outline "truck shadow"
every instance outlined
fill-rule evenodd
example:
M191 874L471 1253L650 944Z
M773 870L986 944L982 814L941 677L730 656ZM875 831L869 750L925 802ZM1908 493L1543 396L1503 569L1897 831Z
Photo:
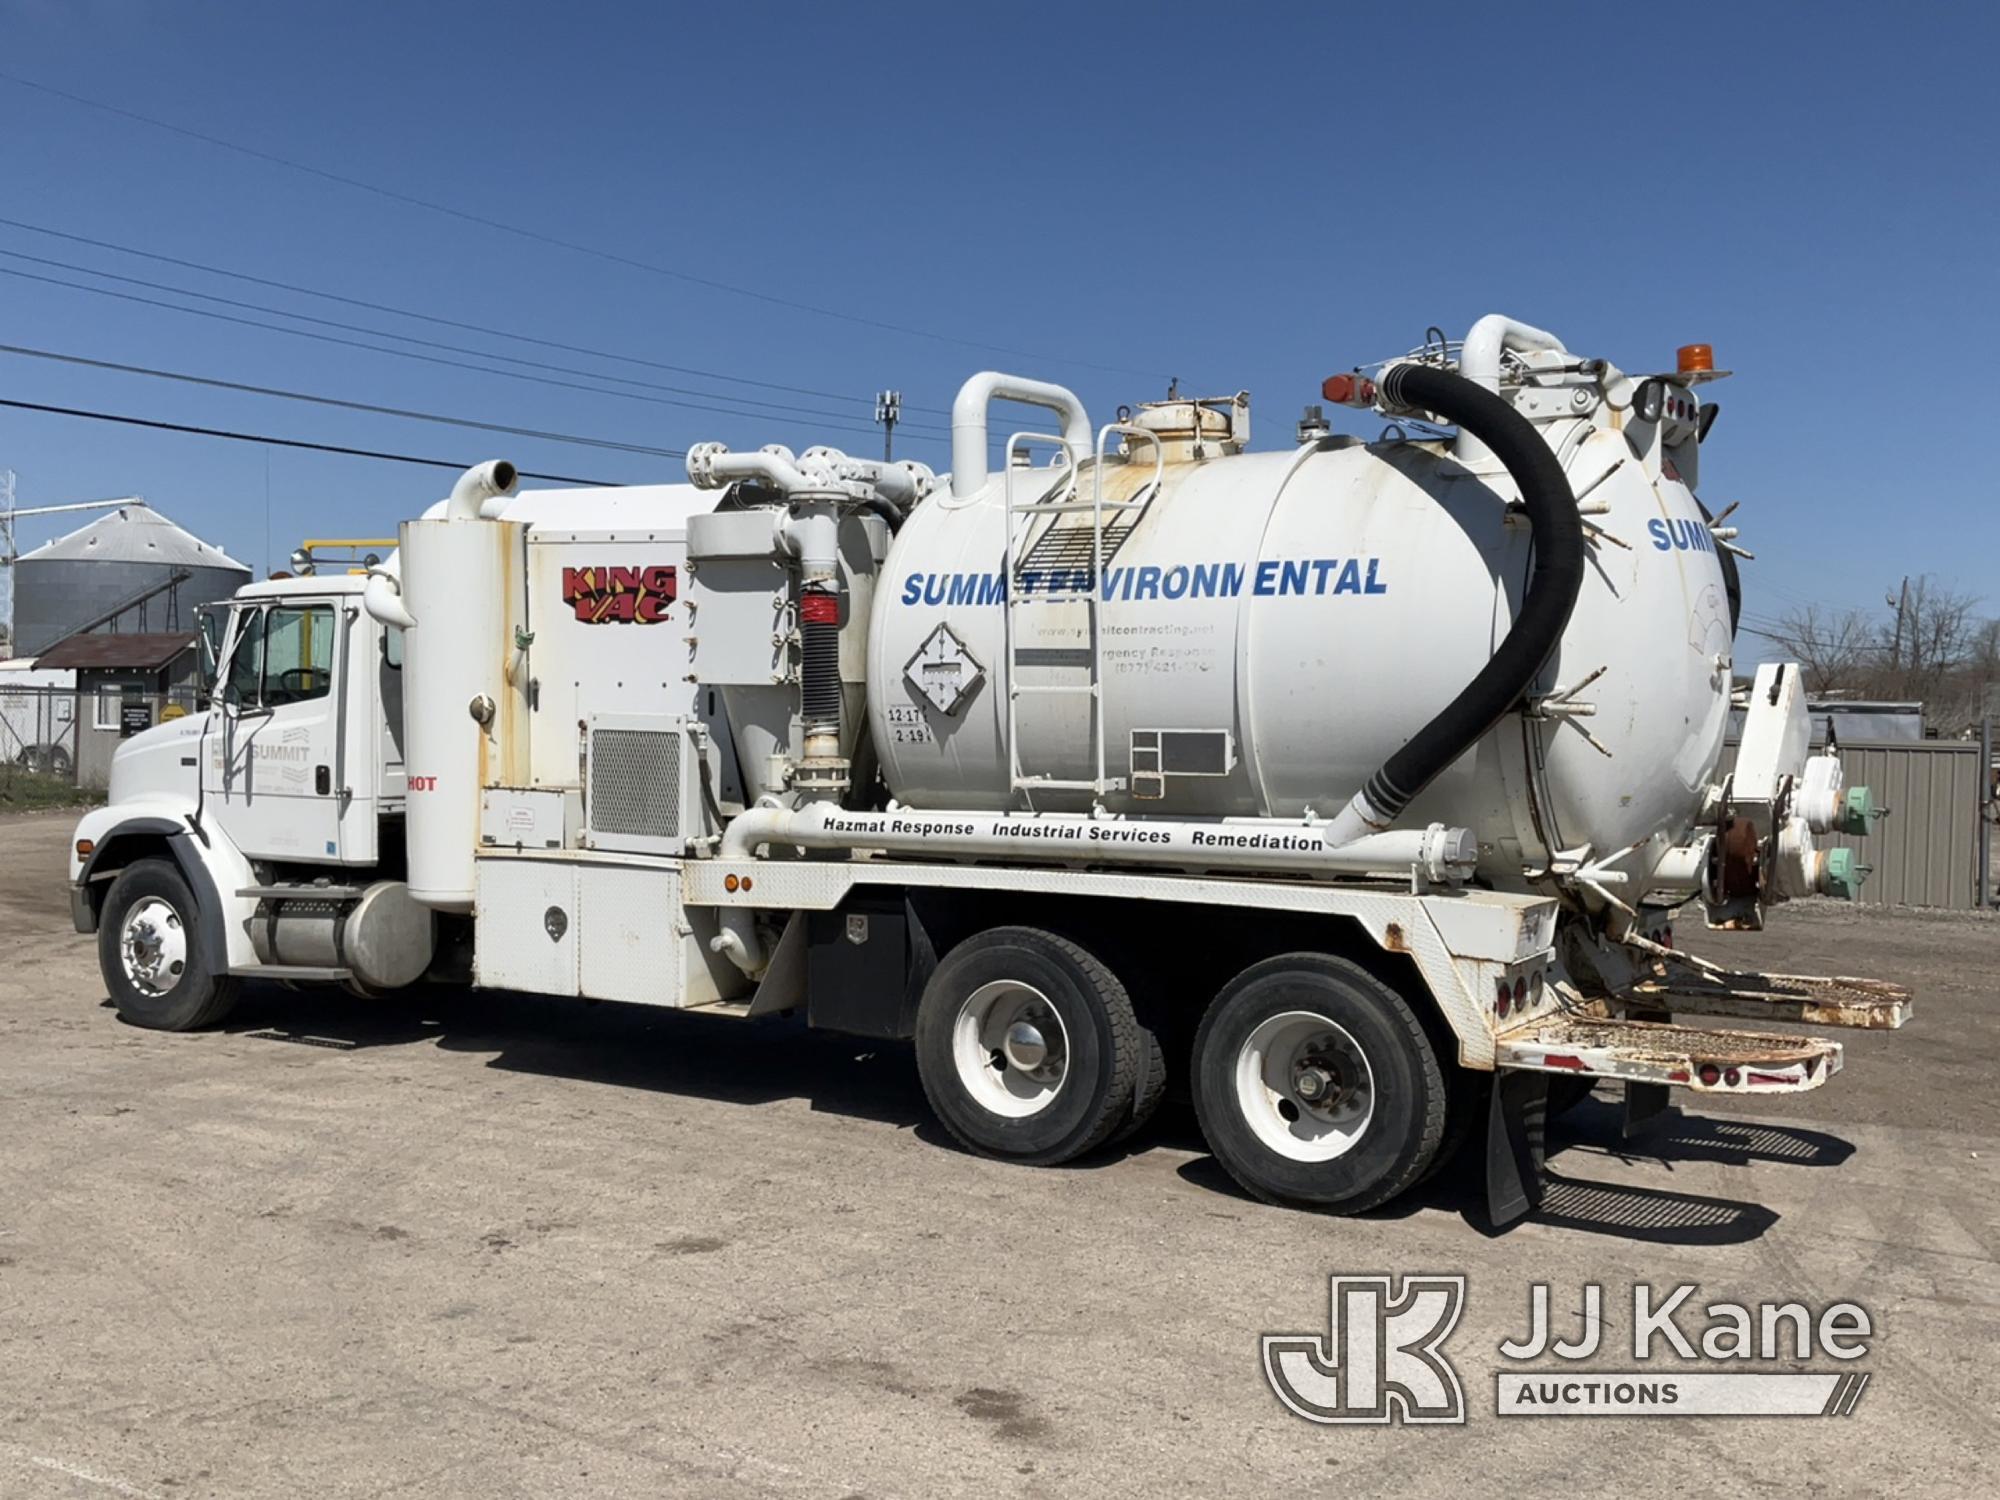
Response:
M1550 1128L1542 1203L1521 1223L1646 1243L1692 1246L1741 1244L1758 1240L1780 1220L1779 1212L1758 1202L1575 1176L1591 1158L1746 1166L1757 1164L1821 1167L1839 1165L1854 1153L1850 1142L1814 1129L1673 1113L1630 1142L1622 1139L1622 1108L1612 1102L1592 1100L1578 1106ZM1365 1217L1392 1220L1428 1213L1453 1213L1486 1238L1506 1233L1515 1226L1495 1226L1487 1213L1482 1135L1478 1131L1431 1180ZM1204 1155L1179 1169L1183 1179L1252 1202L1212 1157ZM1197 1134L1190 1148L1204 1151Z
M366 1002L342 992L252 984L225 1029L258 1040L351 1050L420 1045L481 1056L492 1069L738 1104L803 1099L809 1108L909 1129L925 1142L952 1150L954 1142L929 1114L908 1041L880 1041L809 1029L791 1016L752 1021L638 1006L437 988ZM1669 1164L1835 1166L1852 1156L1853 1144L1820 1131L1785 1125L1673 1114L1630 1143L1622 1139L1622 1110L1609 1098L1581 1103L1550 1128L1544 1199L1530 1220L1542 1226L1659 1244L1724 1245L1755 1241L1778 1221L1778 1213L1760 1203L1572 1176L1593 1158L1652 1159ZM1157 1148L1192 1153L1177 1174L1202 1189L1253 1202L1208 1153L1189 1103L1171 1097L1146 1129L1072 1163L1074 1170L1093 1170ZM1485 1209L1483 1137L1477 1130L1456 1157L1427 1182L1368 1217L1393 1219L1426 1213L1454 1213L1481 1235L1499 1235Z
M428 1044L445 1051L483 1055L492 1069L741 1104L804 1098L812 1108L908 1128L929 1117L908 1044L813 1031L787 1017L748 1020L629 1005L483 991L421 990L379 1000L361 1000L344 992L251 985L225 1029L255 1039L353 1050Z
M1552 1133L1566 1150L1624 1160L1646 1158L1675 1163L1709 1163L1739 1167L1757 1163L1809 1167L1834 1167L1846 1162L1856 1150L1851 1142L1815 1129L1731 1118L1683 1114L1676 1106L1667 1117L1629 1141L1622 1137L1623 1107L1611 1098L1596 1095L1577 1106L1558 1122Z

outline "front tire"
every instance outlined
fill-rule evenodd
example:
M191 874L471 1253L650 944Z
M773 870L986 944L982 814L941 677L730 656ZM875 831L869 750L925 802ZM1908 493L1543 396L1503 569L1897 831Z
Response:
M189 1031L217 1024L234 1007L238 982L224 972L225 957L208 952L194 895L178 867L170 860L153 858L136 861L118 874L105 901L98 926L100 967L110 996L124 1020L150 1029Z
M1097 958L1073 942L1037 928L1010 925L978 934L949 951L925 987L914 1026L917 1061L924 1092L941 1123L961 1143L978 1154L1034 1165L1062 1163L1098 1146L1134 1116L1135 1088L1148 1045L1123 984Z
M1424 1028L1401 996L1354 963L1324 954L1296 953L1259 962L1230 982L1210 1006L1195 1037L1193 1082L1196 1111L1205 1138L1220 1163L1245 1190L1268 1202L1342 1214L1359 1213L1387 1202L1417 1182L1437 1152L1445 1131L1447 1081Z

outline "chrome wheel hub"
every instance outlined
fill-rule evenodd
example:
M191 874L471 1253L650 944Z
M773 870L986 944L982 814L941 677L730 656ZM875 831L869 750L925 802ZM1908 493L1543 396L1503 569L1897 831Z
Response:
M999 980L978 987L961 1005L953 1026L953 1059L958 1078L968 1094L984 1108L1008 1118L1025 1118L1047 1108L1061 1090L1067 1076L1069 1044L1062 1020L1046 996L1032 986L1013 980Z
M135 904L125 916L120 935L120 950L124 974L136 989L151 996L168 993L181 981L188 955L187 935L180 914L167 902L157 897L145 897Z
M1237 1106L1244 1120L1265 1146L1294 1161L1328 1161L1346 1153L1366 1134L1374 1114L1373 1072L1355 1037L1330 1018L1310 1011L1289 1011L1261 1022L1240 1047L1234 1071Z

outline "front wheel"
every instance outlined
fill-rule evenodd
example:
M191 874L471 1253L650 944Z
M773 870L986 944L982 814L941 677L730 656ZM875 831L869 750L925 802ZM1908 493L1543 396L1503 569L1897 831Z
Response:
M1225 1169L1247 1190L1266 1201L1345 1214L1362 1212L1386 1202L1417 1182L1439 1149L1445 1127L1447 1088L1437 1057L1419 1020L1399 994L1353 963L1327 955L1300 952L1259 962L1225 986L1204 1016L1194 1044L1195 1108L1205 1139Z
M170 860L154 858L135 861L117 876L106 898L99 922L99 964L110 995L122 1017L135 1025L170 1031L194 1030L218 1023L236 1003L237 981L224 972L226 958L208 951L194 895L178 867Z

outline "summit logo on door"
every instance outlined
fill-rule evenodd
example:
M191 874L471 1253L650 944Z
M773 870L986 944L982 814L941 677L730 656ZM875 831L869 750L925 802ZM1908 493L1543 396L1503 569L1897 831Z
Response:
M565 567L562 571L562 601L574 608L577 621L589 624L614 623L662 623L677 594L676 568L664 564L634 567L604 565L583 567Z

